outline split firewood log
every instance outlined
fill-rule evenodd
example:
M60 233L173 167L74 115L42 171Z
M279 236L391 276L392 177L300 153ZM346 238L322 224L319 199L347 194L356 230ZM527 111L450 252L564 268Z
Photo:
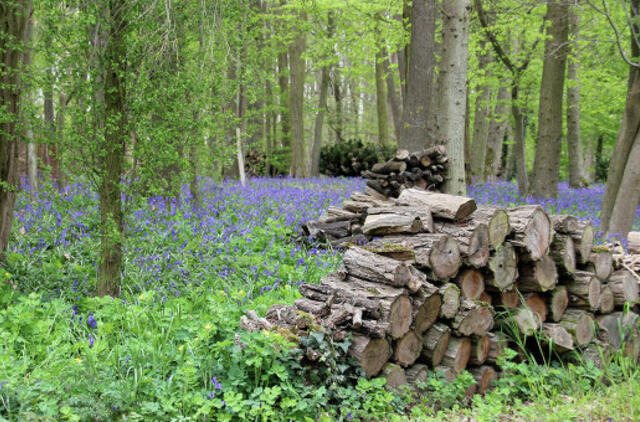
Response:
M587 312L580 309L576 309L568 308L559 323L572 337L575 345L584 346L592 341L594 332L593 316Z
M488 265L489 273L485 280L485 284L496 288L501 291L511 290L518 276L518 269L516 251L508 241L501 245L491 254Z
M413 331L410 331L396 342L394 353L394 361L401 366L405 368L416 362L422 350L423 344L423 338Z
M421 353L422 358L433 367L437 367L441 362L447 349L451 336L451 329L443 323L435 323L425 334L423 338L423 347Z
M546 302L549 310L549 314L550 318L553 322L558 322L562 317L569 304L569 295L566 286L558 286L546 295Z
M616 307L623 307L626 302L632 303L639 300L639 285L634 276L627 270L617 270L609 278L607 284L613 293L614 299L614 303Z
M503 244L506 238L511 231L508 214L504 209L496 207L486 206L478 206L470 218L475 221L487 225L489 234L489 245L492 250L494 250Z
M544 342L554 348L554 350L560 354L574 350L573 338L569 333L562 325L555 323L544 323L542 326L542 338L546 341Z
M594 274L586 271L576 271L573 280L566 284L569 295L569 306L576 308L586 309L592 311L596 311L599 307L601 284Z
M475 211L477 207L473 199L460 196L431 192L412 188L403 190L398 198L398 203L403 205L418 206L425 205L429 206L433 215L443 219L458 221L465 219Z
M544 256L541 260L532 262L522 263L518 268L518 289L523 292L544 292L554 289L558 281L558 275L554 260L548 256Z
M423 233L411 236L387 236L377 240L372 241L369 245L370 250L376 250L378 254L395 257L397 259L406 259L425 269L430 270L434 279L445 280L455 276L461 265L462 261L458 245L454 238L445 234L438 234Z
M465 299L460 302L460 307L452 323L452 327L455 333L462 336L469 336L474 335L479 336L483 336L493 328L494 321L493 316L494 316L493 309L482 302Z
M509 222L513 230L511 243L522 250L525 257L533 261L539 260L547 253L553 237L554 231L550 218L540 206L534 205L528 205L519 207L512 208L507 211L509 215Z
M464 222L454 223L442 221L437 221L434 226L434 230L439 233L446 233L453 237L458 243L461 252L466 262L477 269L487 265L489 258L489 234L488 227L484 224L475 222L474 220L465 220Z
M358 363L365 373L368 378L378 375L392 355L392 351L391 346L387 340L383 338L379 339L373 339L363 336L354 336L348 352L351 357Z
M458 374L462 372L466 367L470 357L471 347L471 343L469 337L451 337L447 348L442 359L441 366L446 366L451 368Z

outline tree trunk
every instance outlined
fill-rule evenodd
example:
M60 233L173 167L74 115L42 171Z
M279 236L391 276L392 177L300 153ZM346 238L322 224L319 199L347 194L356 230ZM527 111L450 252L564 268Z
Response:
M2 104L0 117L0 259L4 260L4 252L6 251L13 219L14 204L17 187L17 170L19 133L18 124L21 114L23 85L21 75L23 74L24 58L22 51L29 41L27 28L33 9L31 0L22 0L11 2L0 2L0 104Z
M451 194L460 195L466 195L466 183L464 151L465 147L466 93L468 57L469 22L470 0L451 0L443 3L443 27L442 56L440 66L440 79L439 84L441 88L439 123L441 138L437 141L446 144L449 159L448 176L445 186L445 191ZM433 109L429 112L433 115ZM481 162L484 163L484 155Z
M319 98L318 110L315 121L314 128L314 137L311 156L311 176L318 176L319 174L320 151L322 142L322 136L325 112L327 108L327 94L329 82L329 70L328 66L323 66L321 70L321 76Z
M432 134L427 127L429 112L429 101L433 91L433 72L435 64L434 50L435 46L435 24L436 4L435 0L415 0L411 9L411 39L409 49L410 58L407 65L407 72L406 95L403 110L403 133L397 147L415 152L435 143Z
M580 16L574 5L568 9L569 19L569 28L572 39L572 53L567 65L567 134L569 166L569 185L576 188L581 186L583 182L583 168L580 131L580 89L578 73L580 54L578 41L579 39L579 30Z
M120 295L123 249L123 216L120 185L124 160L125 142L127 131L125 100L126 45L123 32L127 26L126 17L127 9L126 0L111 0L105 9L109 20L107 40L100 40L100 43L105 42L105 49L104 90L105 116L104 137L101 147L99 197L100 195L101 240L97 295L102 296L108 295L116 297Z
M395 83L395 79L390 67L389 57L385 48L383 46L383 67L386 81L387 95L392 114L394 126L394 131L396 142L399 142L401 135L402 121L401 123L402 115L402 109L400 100L396 91Z
M285 50L278 55L278 73L279 97L281 132L281 146L285 149L291 148L291 127L289 103L289 66L288 55Z
M298 28L294 28L295 38L289 47L289 54L291 81L291 88L289 97L289 101L291 116L291 140L292 150L291 175L295 177L305 177L307 173L304 132L304 91L305 63L302 54L305 48L305 34ZM306 17L303 13L299 18L304 21Z
M38 190L37 157L36 147L34 141L34 133L31 123L26 123L25 131L27 146L27 170L30 189L30 196L32 200L35 199L35 195ZM29 69L32 64L32 46L25 46L23 61L25 68ZM34 22L32 18L30 17L27 22L26 39L30 40L33 36L33 28ZM30 87L25 87L25 102L31 103L33 100ZM26 122L30 121L27 116L20 117Z
M505 170L502 168L503 154L503 145L506 133L507 126L509 125L509 92L508 87L504 86L499 88L497 96L497 103L491 117L488 134L487 148L485 164L485 179L493 181Z
M516 173L516 178L520 195L525 195L528 189L528 179L526 163L526 156L525 133L526 127L525 120L525 116L519 104L519 77L514 78L511 93L511 108L514 121L514 130L515 144L512 153L512 159L515 165Z
M473 179L483 180L484 176L488 142L488 122L489 106L491 98L491 87L487 81L481 87L480 92L476 98L474 125L470 157L471 159L471 175ZM488 72L488 67L492 60L492 55L487 51L481 51L478 56L478 65L479 71L483 72L485 77Z
M557 187L559 179L559 171L562 148L562 126L563 90L567 57L568 23L568 4L561 0L555 0L547 2L547 14L544 21L550 22L546 33L548 37L545 46L545 55L540 92L538 126L538 135L531 190L531 194L536 197L555 198L557 194Z
M378 138L378 143L381 145L387 145L389 136L388 131L388 119L384 76L384 62L385 58L384 53L384 49L380 47L380 51L376 54L375 61L376 98L377 112Z
M339 66L336 66L333 73L332 84L334 97L335 107L336 107L335 114L335 122L333 127L335 134L336 142L341 142L343 139L343 107L341 85L341 76Z

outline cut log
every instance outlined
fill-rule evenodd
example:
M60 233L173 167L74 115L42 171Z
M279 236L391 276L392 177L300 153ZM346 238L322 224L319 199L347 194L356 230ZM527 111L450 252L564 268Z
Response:
M518 268L518 289L523 292L543 292L551 290L555 287L558 281L558 274L556 270L556 266L554 260L548 256L544 256L541 260L533 262L523 263Z
M590 221L579 221L577 230L570 233L574 241L576 253L577 262L581 264L587 264L593 246L594 232Z
M378 163L373 165L371 169L372 172L381 174L398 173L406 171L408 165L403 161L397 161L391 160L384 163Z
M460 304L459 310L452 322L452 327L457 335L468 336L474 335L479 336L484 336L493 326L494 321L492 308L483 302L464 299Z
M540 260L547 252L551 243L553 235L553 228L550 220L548 216L540 206L534 205L511 208L507 211L509 215L509 222L513 230L511 243L518 248L522 249L524 256L533 261Z
M423 231L423 227L419 219L413 216L408 216L390 213L382 213L384 214L372 215L368 215L362 228L364 234L371 236L374 235L379 235L405 233L418 233Z
M607 343L611 346L612 350L616 350L623 349L625 355L637 361L640 350L640 343L639 326L640 322L638 314L633 313L616 312L608 315L598 316L597 321L598 325L601 330L605 331Z
M455 221L463 220L476 210L477 206L473 199L459 196L432 192L416 189L406 189L401 192L398 198L398 204L418 206L423 205L430 206L433 215L445 219Z
M338 249L342 249L347 248L353 246L359 246L364 245L368 241L367 237L362 234L356 234L351 236L350 236L339 239L333 240L330 242L333 248Z
M423 346L421 354L423 359L433 367L440 365L448 346L451 335L451 329L447 326L441 323L435 323L425 334L423 340Z
M408 382L406 376L404 369L398 365L391 363L387 363L382 370L381 377L386 380L385 387L392 390L399 390L401 386L407 385Z
M429 370L428 366L423 364L415 364L405 370L407 380L410 385L414 385L417 383L423 383L427 381Z
M451 236L444 234L429 234L425 233L412 236L390 236L371 242L369 246L384 251L380 253L386 256L393 256L399 259L407 258L407 260L412 260L420 267L430 270L436 279L445 280L455 276L462 263L459 249L456 241ZM385 254L384 250L390 251Z
M425 206L416 207L408 206L387 206L385 207L375 207L369 208L366 212L367 216L382 215L386 215L388 214L398 216L411 217L419 220L422 225L421 231L432 233L434 230L434 224L431 212L429 208Z
M471 219L479 223L487 225L489 237L489 245L492 250L494 250L504 243L511 230L509 223L509 217L506 211L500 208L487 206L479 206L475 212L471 215Z
M488 292L484 291L477 300L478 300L487 304L488 305L492 305L493 301L492 297Z
M484 364L488 356L490 347L490 342L489 337L487 335L479 337L471 337L471 352L470 357L469 364L477 366Z
M343 220L327 223L314 222L310 221L302 225L302 228L305 235L321 241L328 241L343 238L349 236L351 233L351 220Z
M389 342L385 339L372 339L362 336L354 336L348 353L358 363L365 373L368 378L378 375L392 355L392 350Z
M410 331L397 341L395 346L394 357L395 362L401 366L406 368L414 363L420 355L422 348L422 338L413 331Z
M578 309L574 309L568 308L559 323L572 337L575 345L583 346L591 342L593 338L593 318L588 312Z
M442 298L439 292L438 288L426 282L423 287L412 297L413 307L413 328L419 336L421 335L435 323L439 315L442 304Z
M444 378L446 382L450 383L451 382L452 382L457 378L458 374L452 367L444 366L445 365L441 365L434 368L434 371Z
M455 317L458 312L460 304L460 290L455 284L449 283L445 283L439 290L440 295L442 298L442 304L440 310L440 317L450 319Z
M595 277L593 273L582 271L576 271L573 280L567 283L567 287L569 295L569 306L594 311L598 309L599 305L601 286L599 280Z
M458 374L462 372L466 367L469 360L471 347L470 339L466 337L451 337L447 348L444 354L441 364L451 368Z
M575 272L576 268L576 256L574 244L572 237L568 235L556 234L552 242L550 250L550 255L555 262L560 273L565 276L569 276Z
M489 268L489 276L485 278L485 283L498 289L501 291L511 290L514 283L518 275L517 259L515 250L511 244L506 242L495 250L491 255L488 266Z
M608 314L614 311L615 307L615 302L613 293L609 286L605 284L601 287L599 308L598 309L598 313L603 314Z
M377 200L386 201L388 201L388 197L385 196L365 185L364 194L369 196Z
M511 290L505 291L494 294L493 302L495 303L495 306L500 306L505 309L514 309L518 307L521 301L520 293L518 289L514 288Z
M326 315L330 312L330 307L325 303L303 298L294 301L294 304L297 309L315 316L319 316L322 317Z
M511 325L513 329L517 329L518 335L527 336L533 335L540 327L542 322L537 314L536 314L526 306L520 306L514 310L511 315L502 323Z
M543 297L535 293L529 293L524 296L524 303L526 307L527 307L537 315L541 322L547 321L548 309L545 301Z
M491 388L492 384L497 378L497 373L493 367L488 365L484 365L477 368L470 369L471 374L476 381L477 385L477 394L485 394Z
M455 223L440 221L436 222L434 228L436 232L449 234L457 241L461 252L466 262L477 269L487 265L489 258L489 234L488 227L484 224L480 224L472 220L466 220L465 222Z
M378 283L384 283L396 287L406 287L415 292L420 286L415 284L415 279L412 275L409 266L402 262L373 253L361 247L349 247L344 255L340 272L344 278L348 274L356 277Z
M629 232L627 236L628 248L629 253L632 254L640 254L640 232L636 231L634 232Z
M586 265L586 269L591 272L593 272L600 281L605 282L611 275L613 271L613 260L611 252L597 252L595 253L591 253L589 257L589 261Z
M327 216L326 218L340 218L344 220L350 220L355 221L360 220L363 214L351 212L338 207L330 206L326 210ZM322 221L320 218L318 221ZM337 221L339 220L334 220ZM329 221L324 221L327 222Z
M550 217L553 224L553 227L556 232L566 234L571 234L579 230L578 222L577 218L571 215L552 215Z
M487 357L486 362L493 365L498 364L499 359L504 355L504 349L508 346L508 342L507 337L502 333L498 332L496 333L490 333L486 336L489 338L489 352Z
M558 286L551 292L546 297L547 305L550 312L550 317L552 321L556 322L560 321L564 313L568 306L569 302L569 297L568 292L565 286Z
M472 268L468 268L457 275L455 282L461 290L462 297L474 300L480 298L480 297L484 291L484 277L481 271Z
M639 285L634 276L627 270L618 270L609 277L608 285L612 292L614 297L614 303L616 307L623 307L626 302L632 303L638 301L639 297Z
M561 354L574 350L573 339L569 333L562 325L553 323L544 323L542 326L542 335L545 343L551 345L555 351Z

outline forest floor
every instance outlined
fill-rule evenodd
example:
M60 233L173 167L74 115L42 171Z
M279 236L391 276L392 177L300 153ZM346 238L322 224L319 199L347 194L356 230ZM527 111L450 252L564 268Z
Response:
M30 202L28 192L22 192L17 203L13 235L0 277L0 420L319 420L420 420L616 420L640 420L640 370L617 355L602 370L589 365L537 365L505 361L505 375L490 394L466 402L463 395L471 380L464 375L449 385L436 376L429 379L420 396L387 392L379 380L356 380L336 345L319 338L313 340L328 346L327 367L305 372L299 365L300 354L288 339L276 333L239 333L238 319L250 308L263 315L273 303L291 303L299 295L296 287L301 281L316 282L339 264L338 253L293 242L301 222L318 217L329 205L338 205L354 191L364 187L361 179L252 179L244 189L235 183L202 183L201 207L194 209L185 190L181 201L127 196L124 279L121 298L96 298L91 295L95 281L99 219L96 194L82 184L72 185L62 193L45 188ZM597 225L603 187L573 190L562 185L560 199L541 203L548 211L571 213L591 220ZM519 198L513 185L506 183L472 185L469 194L482 203L509 205L535 201ZM634 226L640 229L640 213Z

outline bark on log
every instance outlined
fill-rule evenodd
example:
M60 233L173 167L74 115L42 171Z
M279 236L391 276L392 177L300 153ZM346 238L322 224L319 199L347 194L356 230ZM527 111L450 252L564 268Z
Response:
M554 260L548 256L544 256L541 260L533 262L523 263L518 268L518 289L523 292L544 292L554 289L558 281L558 275Z
M473 199L464 197L439 193L425 191L417 189L406 189L399 194L398 201L399 204L418 206L425 205L430 206L433 215L445 219L455 221L463 220L476 210L477 206Z
M423 359L430 364L432 368L437 367L441 363L448 346L451 336L451 329L443 323L435 323L425 334L423 340L423 348L421 354Z
M470 357L469 364L476 366L482 365L486 360L488 356L490 347L490 342L489 337L487 335L479 337L471 337L471 352Z
M496 370L492 366L484 365L477 368L470 369L471 374L476 381L477 385L477 393L484 395L491 388L492 382L496 380L498 376Z
M462 372L466 367L469 360L471 347L470 339L466 337L451 337L447 348L444 354L441 364L442 366L446 366L451 368L458 374Z
M508 345L508 341L505 335L499 332L497 333L490 333L487 335L490 344L489 351L486 362L491 364L496 365L501 356L504 354L504 350Z
M384 367L382 371L381 377L386 379L385 387L394 390L399 390L401 386L403 386L408 383L404 369L398 365L391 363L387 363Z
M409 384L415 386L418 382L422 383L426 382L429 373L429 369L427 365L421 364L415 364L405 370L406 377Z
M548 308L545 301L543 297L535 293L530 293L524 296L525 306L527 307L537 315L541 322L546 322L548 313Z
M349 247L344 255L340 272L344 278L348 274L358 278L369 280L373 282L387 284L396 287L406 287L415 292L421 286L415 285L416 281L412 275L409 266L402 262L373 253L361 247Z
M574 350L573 338L569 333L562 325L553 323L544 323L542 326L542 336L546 343L551 345L559 354Z
M382 369L392 355L392 350L389 342L385 339L372 339L362 336L355 336L352 341L351 345L348 352L350 356L356 360L369 379L379 374Z
M589 257L589 261L586 265L587 271L593 272L600 281L605 282L611 275L613 271L613 260L611 252L597 252L595 253L591 253Z
M550 254L555 262L560 273L565 276L569 276L576 271L576 256L574 244L572 237L568 235L556 234L551 245Z
M463 297L471 300L479 299L485 289L484 282L484 277L481 271L472 268L468 268L457 275L455 282L459 287Z
M556 322L560 321L563 315L569 304L569 297L568 292L566 286L558 286L551 292L546 297L548 307L550 311L550 317L552 321Z
M456 334L463 336L469 336L474 335L479 336L483 336L490 331L494 323L493 316L493 312L491 307L482 302L465 299L460 303L460 308L451 324Z
M419 336L421 335L435 323L439 315L442 304L442 298L439 292L438 288L426 282L421 289L412 297L413 307L413 328Z
M594 311L598 309L600 297L601 284L597 278L591 273L583 271L576 271L573 280L567 283L567 287L569 294L569 306Z
M421 230L430 233L434 232L434 224L431 212L429 208L425 206L416 207L406 206L388 206L383 208L375 207L369 208L366 212L367 216L390 214L398 216L412 217L419 220L422 225Z
M541 207L536 205L529 205L508 209L509 222L513 230L511 243L515 246L521 248L528 259L535 261L540 260L548 251L553 235L553 227L550 219Z
M472 220L468 220L461 223L452 223L440 221L436 222L434 228L436 232L449 234L457 241L461 252L466 262L477 269L487 265L489 258L489 234L488 227L484 224L478 223Z
M588 312L578 309L574 309L568 308L559 323L572 337L575 344L579 346L585 345L591 342L593 338L593 318Z
M415 217L396 214L380 214L376 215L368 215L365 220L364 224L362 228L363 233L370 236L375 235L379 235L405 233L418 233L423 231L423 227L419 219Z
M518 276L518 272L517 259L515 250L511 244L506 241L503 245L499 246L491 256L488 264L489 270L489 276L485 279L485 283L498 289L501 291L511 290Z
M511 231L508 214L505 210L500 208L487 206L478 206L477 210L469 217L475 221L487 225L489 234L489 245L492 250L494 250L503 244L506 238Z
M439 293L442 298L442 304L440 310L440 317L448 319L454 318L458 312L460 304L460 289L454 284L450 283L446 283L439 289Z
M407 167L407 163L403 161L397 161L391 160L384 163L378 163L373 165L371 169L372 172L377 173L383 174L398 173L406 171Z
M422 338L413 331L410 331L396 342L394 354L394 361L401 366L406 368L414 363L420 355L422 348Z
M634 276L627 270L618 270L610 276L607 284L613 293L614 299L614 303L616 307L623 307L626 302L636 302L639 298L639 285Z
M577 218L571 215L550 215L554 230L559 233L570 234L579 230L578 222Z
M598 309L598 313L603 314L608 314L614 311L615 307L615 302L613 293L610 287L606 284L601 286L600 299L599 307Z
M578 264L587 264L592 249L594 237L594 232L590 221L579 221L577 230L570 233L573 239L576 252L576 256Z
M462 263L459 249L457 243L451 236L444 234L419 234L412 236L390 236L371 242L369 246L381 250L380 253L386 256L394 256L399 259L405 258L413 261L420 267L428 269L433 273L434 277L439 280L445 280L455 276ZM383 251L388 249L388 253Z

